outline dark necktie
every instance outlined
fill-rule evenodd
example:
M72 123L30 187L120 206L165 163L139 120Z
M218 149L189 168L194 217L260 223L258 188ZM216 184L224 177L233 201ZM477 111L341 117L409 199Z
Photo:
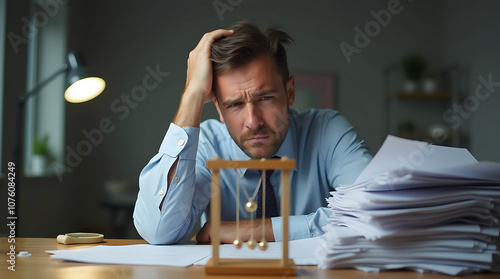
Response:
M266 218L279 216L279 212L277 207L277 203L273 187L270 182L270 178L274 170L266 170L265 175L266 186L265 189L265 216ZM257 196L258 196L257 219L262 217L262 192L263 187L259 187L259 190ZM259 170L259 174L262 175L262 171Z

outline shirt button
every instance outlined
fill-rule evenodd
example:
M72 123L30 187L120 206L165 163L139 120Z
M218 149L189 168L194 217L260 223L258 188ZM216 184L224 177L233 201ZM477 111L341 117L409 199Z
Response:
M314 233L311 233L310 235L311 237L315 237Z
M175 182L178 182L180 180L179 176L175 176L174 179Z
M160 194L160 196L164 194L164 192L162 188L158 193L159 196Z
M183 146L185 142L183 139L181 139L178 141L178 145L180 146Z

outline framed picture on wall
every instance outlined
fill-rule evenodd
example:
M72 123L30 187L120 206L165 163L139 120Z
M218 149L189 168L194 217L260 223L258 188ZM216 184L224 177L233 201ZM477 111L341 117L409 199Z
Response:
M295 79L295 101L292 107L300 111L306 110L310 108L331 109L335 109L334 75L322 74L298 74L294 75Z

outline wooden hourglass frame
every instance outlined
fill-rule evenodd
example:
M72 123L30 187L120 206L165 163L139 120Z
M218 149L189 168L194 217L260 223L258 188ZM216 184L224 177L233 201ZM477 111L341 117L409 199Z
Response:
M238 161L224 160L217 158L207 161L207 168L212 170L211 183L210 218L211 226L210 231L212 250L212 256L205 268L206 274L247 275L292 275L296 274L293 260L288 258L288 232L289 228L288 224L290 195L290 170L295 169L295 161L283 156L281 159L264 159L260 160L254 159L246 161ZM282 259L221 259L219 255L220 235L219 235L221 216L220 179L219 169L236 169L243 168L258 170L281 170L281 206L282 228Z

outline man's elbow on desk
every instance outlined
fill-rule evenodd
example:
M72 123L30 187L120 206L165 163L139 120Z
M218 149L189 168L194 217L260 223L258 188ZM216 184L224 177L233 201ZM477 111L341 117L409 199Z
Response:
M140 236L150 244L155 245L167 245L174 244L182 240L182 236L180 236L180 230L172 230L168 231L162 230L156 226L152 226L151 224L143 223L145 222L144 218L136 218L134 215L134 225L136 229Z
M174 244L178 242L178 240L174 238L169 238L168 235L160 235L154 232L150 232L143 230L141 230L136 224L136 227L137 231L142 238L150 244L153 245L169 245Z

